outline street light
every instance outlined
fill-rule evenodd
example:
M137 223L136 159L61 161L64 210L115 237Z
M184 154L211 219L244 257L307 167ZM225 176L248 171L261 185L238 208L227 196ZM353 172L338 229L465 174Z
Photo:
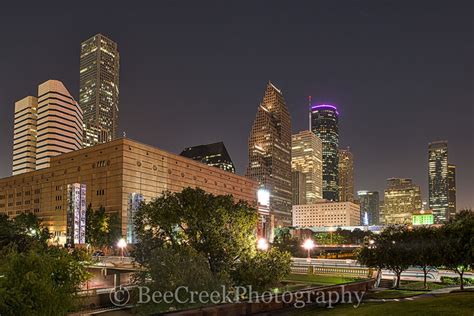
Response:
M306 239L303 244L302 247L307 250L307 254L308 254L307 258L307 262L311 262L310 252L315 246L314 241L311 239Z
M269 246L269 245L266 239L264 238L259 238L257 244L257 248L260 250L264 251L268 250Z
M121 250L121 262L123 262L124 254L124 249L127 245L127 244L124 238L121 238L117 243L117 248L118 246Z

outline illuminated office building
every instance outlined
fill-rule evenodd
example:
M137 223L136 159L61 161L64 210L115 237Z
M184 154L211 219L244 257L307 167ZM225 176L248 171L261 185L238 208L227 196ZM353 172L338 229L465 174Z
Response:
M456 166L453 164L448 164L448 202L449 214L449 218L453 218L456 214Z
M292 226L297 227L304 227L325 226L329 227L346 226L356 226L360 225L360 206L351 202L334 202L320 201L313 204L299 205L293 205L292 210L293 214L292 215L293 221Z
M229 172L235 173L235 167L225 146L223 142L216 143L189 147L183 150L180 155L206 164L210 166L216 167Z
M13 151L13 161L12 174L15 175L27 172L34 171L36 168L36 140L37 136L36 133L37 111L38 102L36 97L29 96L20 100L15 103L14 126Z
M358 197L360 206L361 214L361 225L379 225L380 209L379 192L375 191L358 191Z
M81 43L80 64L80 85L79 102L84 114L84 146L89 146L113 140L117 137L118 127L119 97L119 66L120 58L117 46L115 42L101 34L98 34Z
M387 180L387 187L384 193L384 204L383 208L384 214L383 224L387 225L390 224L412 224L412 217L414 213L420 211L422 206L420 186L413 184L412 179L400 178L391 178Z
M349 147L346 149L339 149L338 154L339 155L338 160L339 186L339 201L344 202L348 201L350 202L354 202L354 164L353 155Z
M332 201L339 201L338 153L339 141L338 119L339 115L336 107L332 105L316 105L311 107L310 130L322 140L322 146L323 150L322 154L323 160L323 198Z
M444 223L449 219L448 184L448 145L446 141L437 141L429 144L428 151L428 160L429 168L428 176L429 206L433 213L435 223Z
M322 142L315 134L308 130L292 135L292 156L291 158L292 172L301 172L304 176L305 186L294 186L299 182L293 183L293 194L297 196L301 194L305 196L304 203L297 203L293 202L293 204L310 204L322 199Z
M292 171L292 205L294 205L307 204L306 199L306 175L303 173L299 171Z
M268 190L270 197L270 210L267 227L271 229L275 227L291 225L291 202L292 198L291 177L291 122L290 115L285 100L281 91L269 82L267 85L263 99L258 108L255 120L252 127L248 142L248 160L249 162L246 175L249 178L257 181L262 188Z

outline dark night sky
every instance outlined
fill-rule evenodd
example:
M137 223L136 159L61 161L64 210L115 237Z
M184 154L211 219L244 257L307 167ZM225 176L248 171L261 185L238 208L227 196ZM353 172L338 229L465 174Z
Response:
M307 96L312 95L314 101L336 104L340 110L341 145L351 147L355 155L356 189L384 190L387 177L411 177L422 187L423 199L427 199L427 147L429 140L448 139L450 162L457 164L458 207L474 206L473 136L473 6L471 1L161 1L148 2L128 1L126 6L112 2L32 2L10 1L0 9L0 178L11 174L12 131L14 102L29 94L35 94L38 84L48 79L62 80L73 95L78 98L80 42L100 31L118 42L121 55L120 129L132 138L177 153L187 146L224 140L240 174L244 173L247 160L247 138L267 81L271 80L283 91L291 112L294 132L307 128ZM76 8L69 3L80 3Z

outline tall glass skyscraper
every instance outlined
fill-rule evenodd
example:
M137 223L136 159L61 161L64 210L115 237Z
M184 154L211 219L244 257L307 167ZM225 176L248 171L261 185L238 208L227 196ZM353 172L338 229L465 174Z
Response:
M322 140L323 155L323 198L332 201L339 201L338 155L339 139L338 120L339 114L337 108L332 105L313 105L311 109L310 129Z
M444 223L449 219L448 186L448 145L447 141L438 141L429 143L428 153L429 173L428 171L429 197L429 206L433 213L435 223Z
M379 223L380 209L379 192L375 191L367 191L358 191L358 198L360 202L361 218L361 225L378 225Z
M281 91L270 82L267 85L263 99L258 108L255 120L253 124L248 143L248 151L249 162L246 174L248 178L256 180L259 184L260 188L269 193L270 224L269 228L291 225L292 188L291 159L291 118L285 100Z
M338 173L339 181L339 201L344 202L354 202L354 160L353 155L348 146L346 149L339 149L339 160L338 164L339 174Z
M100 33L81 43L80 68L80 87L79 102L84 114L84 146L87 147L113 140L117 137L118 122L119 86L119 54L117 46L115 42Z

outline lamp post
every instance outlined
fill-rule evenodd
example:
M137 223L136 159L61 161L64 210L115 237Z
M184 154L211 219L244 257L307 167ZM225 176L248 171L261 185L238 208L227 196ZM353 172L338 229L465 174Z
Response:
M264 251L268 250L269 246L269 245L266 239L264 238L259 238L257 244L257 249Z
M310 251L315 247L314 241L311 239L306 239L303 244L302 247L307 250L307 262L310 263L311 261Z
M117 242L117 246L121 249L121 261L123 264L124 254L124 249L127 245L127 244L124 238L122 238Z

